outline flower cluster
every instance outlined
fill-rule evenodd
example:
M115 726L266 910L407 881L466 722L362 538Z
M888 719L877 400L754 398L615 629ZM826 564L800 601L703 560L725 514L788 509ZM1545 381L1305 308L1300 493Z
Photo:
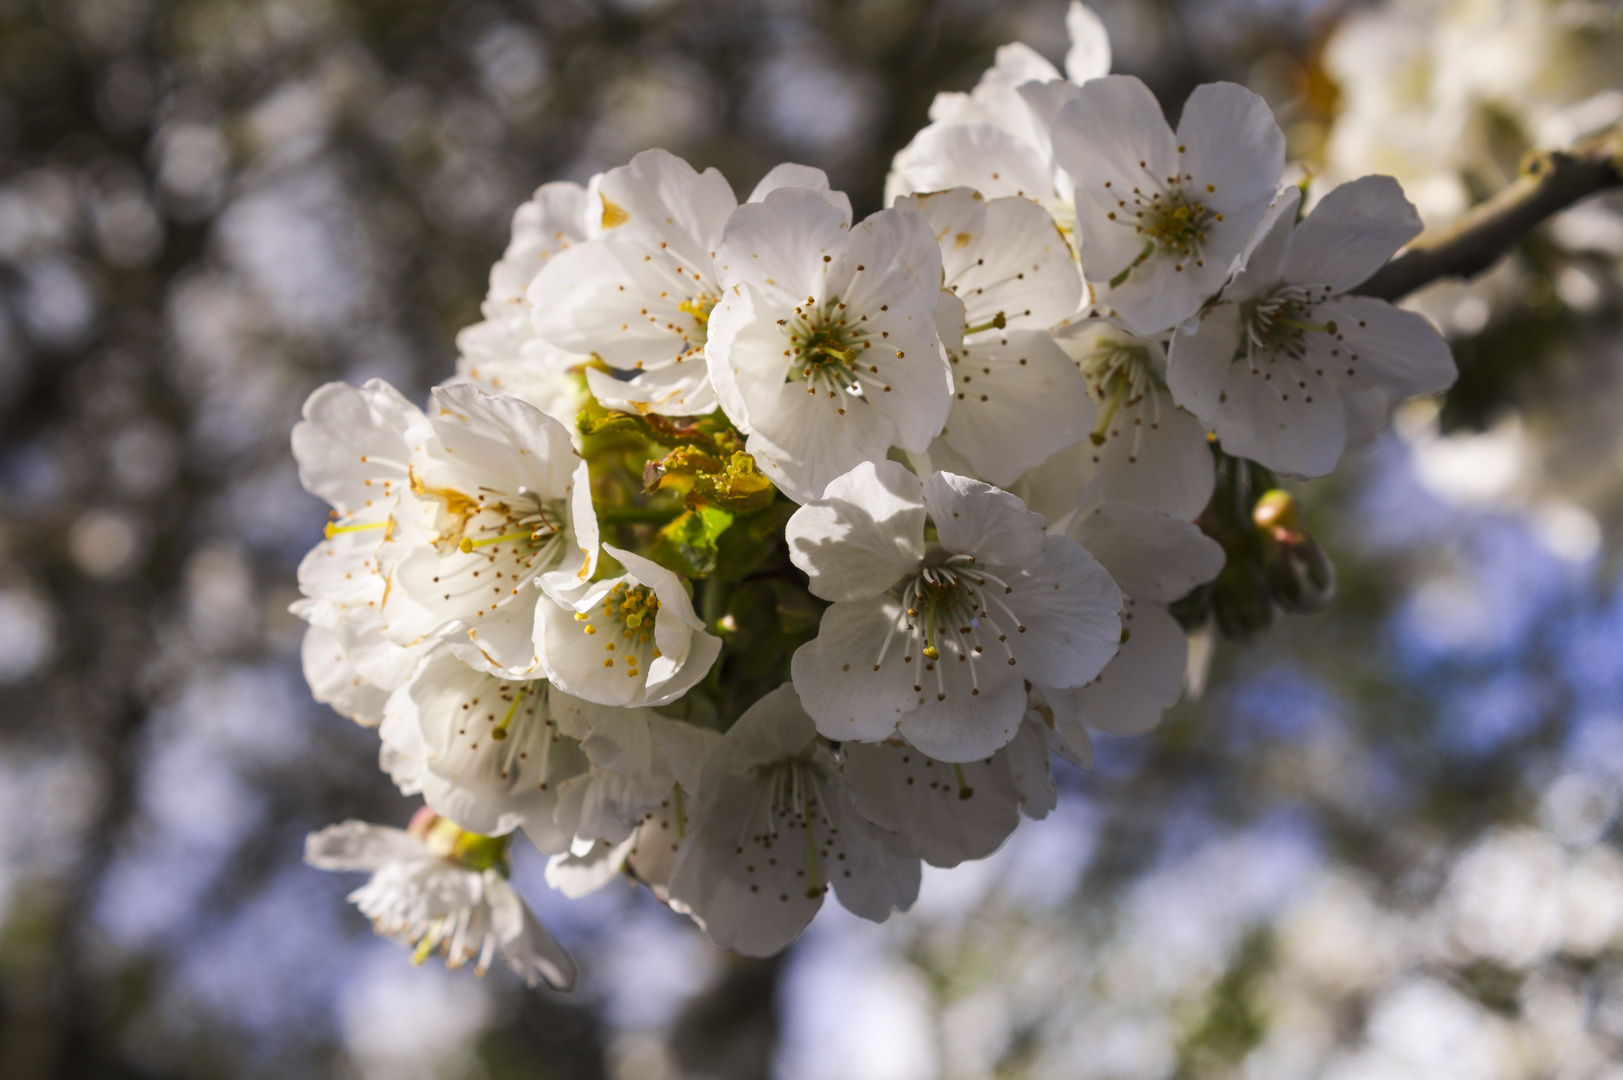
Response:
M1109 46L1093 14L1076 4L1066 78L1026 47L1009 45L970 95L942 95L927 127L896 158L889 206L860 221L819 170L783 164L740 203L724 178L655 149L580 186L548 183L519 211L479 322L461 335L459 373L421 409L381 382L316 390L292 439L305 485L333 506L326 536L300 567L307 675L317 698L380 734L380 763L404 793L422 795L433 821L421 838L351 822L311 838L315 865L375 871L354 898L385 932L453 959L496 952L527 977L565 986L573 973L503 880L505 837L518 830L549 857L548 880L573 897L629 874L725 947L760 956L787 946L833 890L846 908L877 921L913 903L923 861L941 867L990 854L1019 823L1054 806L1051 753L1087 766L1090 730L1126 735L1150 729L1181 693L1189 642L1168 607L1220 575L1225 551L1196 524L1215 488L1213 443L1270 471L1317 477L1380 428L1399 399L1442 390L1454 376L1447 346L1424 319L1350 292L1420 229L1396 182L1370 176L1330 191L1304 217L1301 188L1283 184L1284 138L1262 99L1231 83L1198 88L1174 131L1142 82L1108 74ZM1282 510L1269 542L1297 554L1301 538Z

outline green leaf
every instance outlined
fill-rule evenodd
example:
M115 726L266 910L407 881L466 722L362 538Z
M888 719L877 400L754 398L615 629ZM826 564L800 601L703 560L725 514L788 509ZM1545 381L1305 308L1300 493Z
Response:
M661 528L649 552L649 557L667 568L690 577L704 577L716 569L718 552L717 545L721 536L733 522L733 514L715 507L705 507L686 511Z

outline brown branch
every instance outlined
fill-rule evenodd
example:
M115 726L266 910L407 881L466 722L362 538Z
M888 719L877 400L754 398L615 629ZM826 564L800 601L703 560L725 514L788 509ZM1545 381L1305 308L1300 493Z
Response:
M1435 281L1446 278L1470 278L1490 268L1532 230L1554 214L1597 192L1623 187L1623 132L1612 131L1564 151L1541 152L1530 158L1522 174L1515 182L1435 236L1423 236L1416 244L1386 264L1353 293L1395 301Z

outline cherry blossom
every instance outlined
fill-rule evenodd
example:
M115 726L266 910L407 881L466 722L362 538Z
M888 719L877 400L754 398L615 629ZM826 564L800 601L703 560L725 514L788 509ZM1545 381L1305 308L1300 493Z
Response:
M1447 344L1424 317L1373 298L1346 295L1422 229L1418 216L1393 179L1373 175L1333 189L1299 225L1296 221L1297 192L1289 192L1238 278L1190 330L1174 336L1166 377L1176 400L1212 425L1226 451L1292 475L1319 476L1332 470L1346 446L1368 440L1384 424L1392 402L1447 389L1457 373Z
M351 820L307 836L304 861L321 870L371 872L371 878L347 898L372 920L377 932L414 949L413 959L419 963L437 950L445 955L447 966L455 968L473 960L476 974L483 975L497 956L532 988L543 982L556 989L567 990L576 982L576 965L536 919L506 879L502 843L465 832L429 813L414 819L410 831Z
M1234 83L1200 85L1185 103L1176 134L1166 122L1156 98L1140 80L1129 76L1108 76L1088 81L1060 111L1052 134L1056 161L1075 179L1078 228L1085 238L1080 252L1085 275L1099 290L1097 297L1130 331L1150 335L1183 323L1222 288L1279 188L1284 160L1284 137L1264 100Z
M1119 640L1121 593L1102 567L1073 540L1045 533L1046 522L1009 493L964 477L936 472L923 482L895 462L864 463L830 485L824 499L798 510L786 529L793 560L809 576L812 593L835 602L823 615L818 637L795 652L794 684L822 734L831 739L876 742L897 737L940 760L962 762L987 757L1014 738L1025 711L1025 682L1071 688L1090 681L1114 653ZM926 521L934 526L935 538L926 543Z
M752 706L723 737L704 765L700 796L670 876L669 893L672 905L691 914L716 945L754 956L771 955L789 944L812 919L831 885L843 906L864 918L883 922L893 910L906 910L916 898L920 877L919 860L906 851L906 840L872 825L858 810L832 754L797 701L794 687L785 683Z
M952 382L935 328L942 258L934 237L920 214L900 209L882 210L852 228L848 204L813 189L779 188L733 212L717 253L717 269L724 295L711 314L706 357L720 404L729 419L748 435L746 447L764 473L797 502L815 498L831 480L860 462L882 458L892 446L922 453L943 426L951 403Z

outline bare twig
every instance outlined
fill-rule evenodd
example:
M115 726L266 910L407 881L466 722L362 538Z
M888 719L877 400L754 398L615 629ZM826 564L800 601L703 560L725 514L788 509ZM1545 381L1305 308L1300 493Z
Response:
M1389 262L1352 292L1394 301L1443 278L1470 278L1487 270L1544 220L1590 195L1623 186L1623 132L1611 131L1565 151L1542 152L1530 158L1522 174L1514 183L1435 236L1424 236L1412 247Z

